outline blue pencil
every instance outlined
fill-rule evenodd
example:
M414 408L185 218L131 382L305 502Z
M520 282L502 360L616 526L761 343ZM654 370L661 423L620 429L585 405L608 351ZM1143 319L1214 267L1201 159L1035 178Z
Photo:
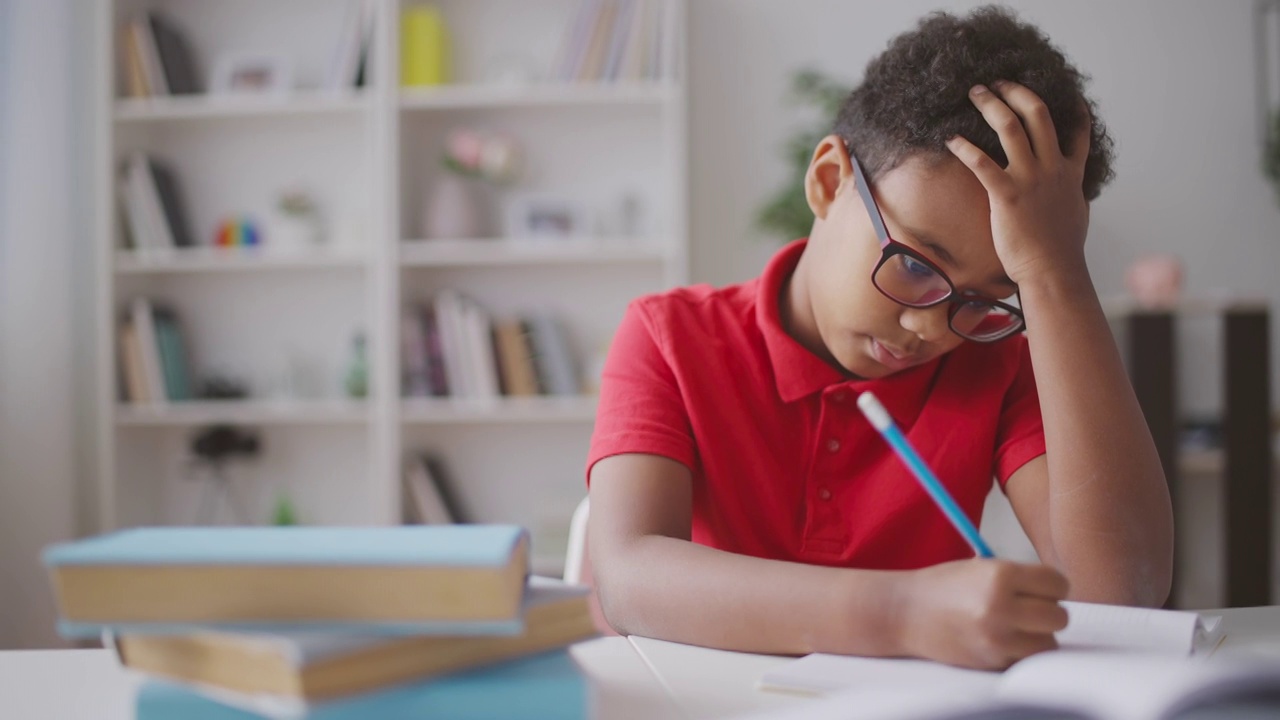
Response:
M877 398L871 392L863 392L857 400L858 407L917 479L926 492L969 544L977 555L985 559L995 556L976 528L906 438Z

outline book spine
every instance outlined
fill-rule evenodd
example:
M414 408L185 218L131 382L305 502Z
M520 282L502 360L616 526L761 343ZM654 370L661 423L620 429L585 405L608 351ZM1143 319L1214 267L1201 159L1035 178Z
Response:
M142 297L138 297L133 300L131 309L133 326L137 334L142 366L146 382L148 396L152 402L162 402L167 398L162 375L158 341L155 326L153 309L150 301Z
M636 0L617 0L618 4L610 38L607 57L602 74L602 79L612 82L618 80L620 66L635 8Z
M441 341L440 328L437 310L433 305L428 305L421 314L421 322L425 344L425 348L428 365L428 372L430 391L433 396L447 396L449 392L449 381Z
M121 326L119 336L121 363L124 379L125 399L132 403L148 403L151 399L148 391L147 382L142 356L142 350L135 327L131 320L126 320Z
M403 395L407 397L423 397L431 394L425 352L425 342L422 324L419 320L417 310L409 309L404 312L401 318L401 354L403 371L402 380Z
M542 314L531 317L532 337L534 350L537 356L541 383L548 394L563 396L576 395L581 391L567 339L557 320L549 315Z

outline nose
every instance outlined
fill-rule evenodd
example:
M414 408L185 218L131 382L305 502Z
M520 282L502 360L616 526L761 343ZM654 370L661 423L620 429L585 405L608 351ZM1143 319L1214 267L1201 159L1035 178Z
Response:
M944 303L930 308L912 308L904 307L900 317L900 323L903 328L916 335L922 342L929 343L939 342L950 332L948 314L948 303Z

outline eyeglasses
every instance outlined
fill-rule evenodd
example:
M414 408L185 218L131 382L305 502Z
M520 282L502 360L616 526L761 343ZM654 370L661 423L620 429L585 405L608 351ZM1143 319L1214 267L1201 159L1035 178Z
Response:
M894 302L913 308L928 308L947 302L951 304L948 315L949 329L966 339L984 343L996 342L1026 329L1017 293L1003 300L986 297L972 291L958 292L952 282L938 266L911 248L891 238L885 226L878 205L872 195L861 166L854 155L846 148L855 176L856 185L880 243L882 255L872 274L872 282L879 291Z

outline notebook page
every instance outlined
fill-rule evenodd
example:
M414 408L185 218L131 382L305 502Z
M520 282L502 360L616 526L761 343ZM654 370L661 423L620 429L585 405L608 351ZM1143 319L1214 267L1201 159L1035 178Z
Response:
M1159 653L1134 653L1062 651L1037 655L1015 664L1001 679L996 694L1000 699L1073 708L1101 718L1120 720L1156 720L1167 716L1169 711L1199 699L1227 696L1248 688L1273 687L1280 679L1280 665L1273 663L1201 662Z
M917 693L921 687L953 689L957 691L991 693L1000 676L996 673L964 669L930 661L894 658L872 658L822 654L812 654L786 664L763 675L758 684L764 690L810 694L820 694L838 690L869 689L893 690L898 688Z
M1196 613L1063 601L1062 606L1068 611L1069 625L1055 635L1062 649L1080 649L1101 648L1159 652L1177 655L1190 655L1201 619Z

